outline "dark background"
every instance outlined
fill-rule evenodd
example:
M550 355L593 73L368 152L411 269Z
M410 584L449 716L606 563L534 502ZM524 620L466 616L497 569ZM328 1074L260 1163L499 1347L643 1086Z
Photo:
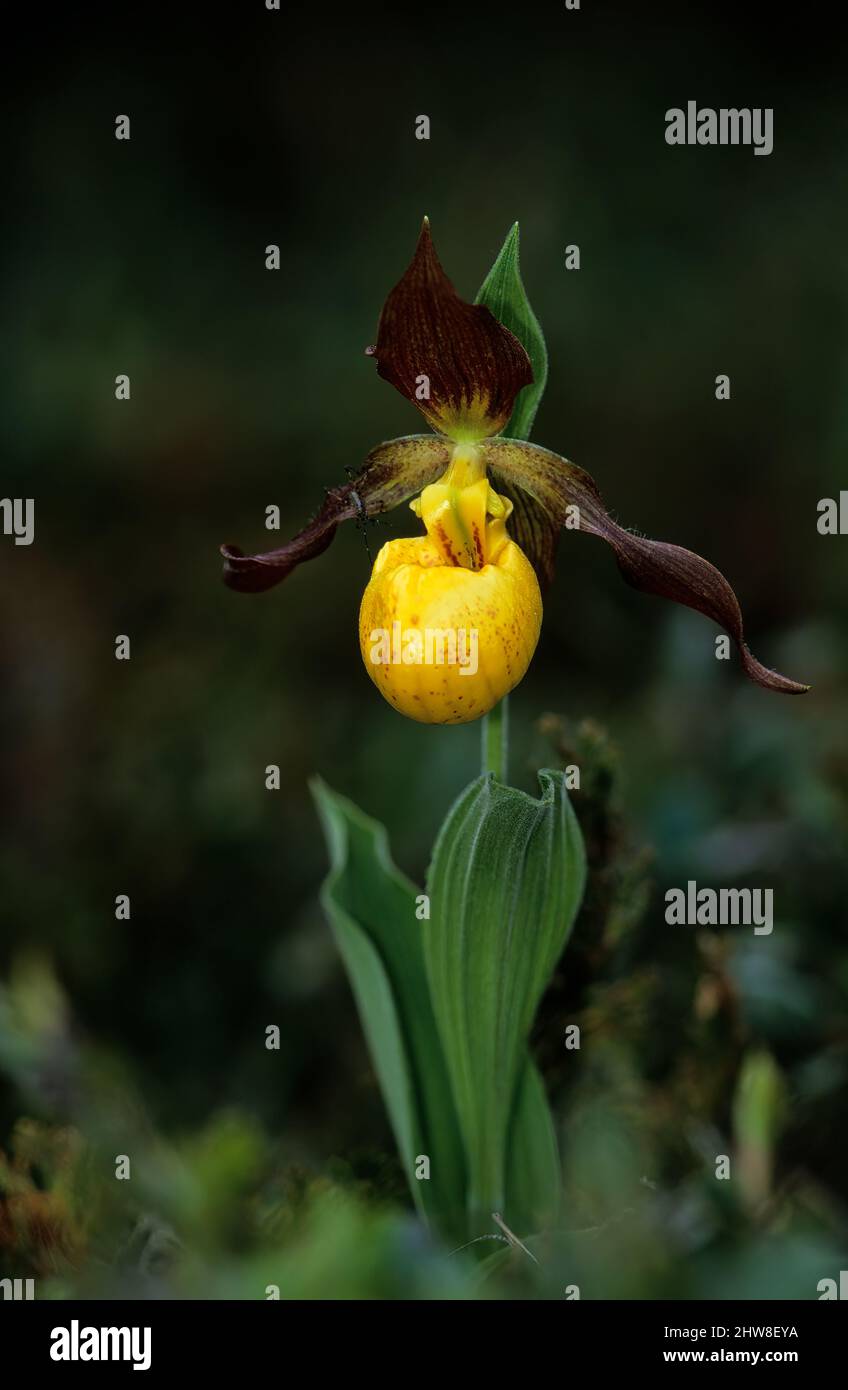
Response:
M406 722L376 696L359 659L355 616L369 566L362 534L347 526L327 553L266 596L233 595L220 583L219 543L266 549L265 506L279 504L287 535L378 441L420 429L417 416L362 355L427 212L442 261L461 294L473 298L512 221L520 220L523 279L547 337L551 372L533 438L589 469L620 521L708 556L735 585L755 654L814 689L796 700L751 687L735 662L716 662L711 623L626 589L606 548L566 532L535 661L512 701L512 780L531 789L534 769L583 736L539 716L595 721L606 873L638 861L639 892L622 869L618 886L632 918L617 936L604 903L576 927L573 976L561 979L536 1034L568 1133L581 1085L601 1107L600 1134L624 1124L623 1167L659 1184L663 1233L674 1226L694 1175L733 1127L732 1099L745 1056L767 1048L787 1095L773 1155L782 1236L816 1252L798 1287L811 1291L844 1246L848 960L846 924L846 538L818 535L816 503L846 487L848 247L844 49L808 6L780 26L736 7L486 6L354 6L346 12L267 13L258 1L227 10L120 8L79 18L47 6L9 48L4 159L3 495L36 498L36 544L0 539L0 975L6 987L0 1014L0 1147L12 1155L27 1116L52 1155L56 1125L91 1145L128 1096L151 1144L178 1147L205 1194L195 1226L179 1231L181 1201L163 1202L182 1239L203 1241L209 1212L264 1202L284 1227L293 1182L336 1184L375 1204L405 1197L351 997L316 897L327 859L307 783L316 772L388 825L397 862L420 881L437 827L453 797L478 770L478 727L437 729ZM770 939L737 928L707 935L665 926L662 890L686 882L774 887L777 925ZM724 1208L702 1244L704 1286L769 1292L771 1226ZM704 106L774 107L774 150L667 147L664 112L691 99ZM125 1215L93 1220L73 1178L64 1212L75 1233L41 1260L7 1236L10 1260L66 1277L112 1255ZM644 1230L623 1287L618 1247L597 1257L597 1296L657 1292ZM554 1056L565 1021L599 1008L602 1045L563 1079ZM220 1266L248 1237L234 1214L210 1239ZM226 1199L215 1188L222 1125L236 1152ZM370 532L370 547L418 525L404 507ZM45 1155L18 1163L42 1194L53 1182ZM615 1218L617 1168L596 1202ZM132 896L131 922L114 921L115 894ZM114 661L116 634L131 635L132 661ZM131 401L115 401L114 376L131 375ZM266 244L281 245L283 270L265 270ZM131 116L131 141L114 140L116 114ZM268 1023L281 1026L281 1052L263 1048ZM731 376L731 400L715 401L716 374ZM567 244L580 244L580 272L564 270ZM279 793L263 786L268 763L283 770ZM431 141L414 139L417 114L430 115ZM714 1241L736 1253L713 1275ZM335 1254L322 1265L325 1294L339 1269ZM680 1287L675 1248L661 1274ZM210 1154L212 1196L196 1172Z

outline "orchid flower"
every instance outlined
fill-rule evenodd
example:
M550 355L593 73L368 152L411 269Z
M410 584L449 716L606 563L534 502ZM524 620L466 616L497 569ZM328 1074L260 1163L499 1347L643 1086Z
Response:
M600 536L612 549L622 575L635 588L693 608L721 625L735 641L745 674L766 689L797 695L809 688L761 665L745 643L740 607L731 585L711 563L675 544L654 541L624 529L609 516L592 476L558 454L522 440L502 437L520 392L533 382L533 370L525 346L483 305L462 301L441 266L425 219L412 262L382 308L375 347L368 348L379 373L419 409L433 432L394 439L375 448L354 480L329 490L316 517L285 546L249 556L233 545L223 545L225 582L243 593L267 590L328 547L340 522L374 516L409 501L426 534L387 542L378 553L360 608L360 644L367 672L386 699L403 714L427 723L462 723L484 715L523 678L533 656L541 628L542 596L552 579L560 529Z

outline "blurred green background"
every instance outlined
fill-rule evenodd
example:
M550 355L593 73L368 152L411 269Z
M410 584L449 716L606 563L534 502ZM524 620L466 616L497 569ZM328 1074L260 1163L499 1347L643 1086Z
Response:
M556 1296L576 1280L584 1297L816 1297L816 1282L845 1268L848 1038L846 538L818 535L816 502L848 486L848 201L843 173L848 121L839 53L775 29L744 31L716 9L674 16L601 7L360 7L345 19L269 13L259 4L224 18L189 7L164 19L125 6L107 22L42 10L38 33L21 33L7 90L2 495L36 498L36 544L0 539L0 1274L37 1271L55 1292L169 1289L254 1298L275 1281L287 1296ZM708 556L735 585L755 654L814 689L796 700L751 687L735 662L716 662L711 623L626 589L605 546L565 532L538 653L512 704L512 779L531 790L536 767L578 753L586 773L579 808L597 873L535 1034L562 1127L569 1232L536 1285L519 1262L502 1260L488 1281L430 1245L413 1220L348 986L316 900L327 859L307 785L314 772L388 825L397 862L420 881L447 805L478 769L479 727L435 729L406 722L378 698L360 662L355 617L369 567L363 536L352 525L278 591L244 597L220 583L219 543L269 548L264 508L277 504L290 535L378 441L420 429L417 416L365 358L384 297L407 265L425 211L449 276L472 299L511 222L520 220L523 278L548 340L551 372L533 438L589 469L620 521ZM768 939L737 927L701 933L664 924L662 892L693 877L701 884L773 887L777 927ZM706 106L773 106L775 152L666 146L664 111L693 99ZM369 530L371 548L418 525L404 507ZM749 1184L715 1182L714 1154L735 1153ZM113 1180L115 1153L136 1156L130 1196ZM564 1053L564 1028L583 1026L583 1050ZM131 895L131 922L114 920L115 894ZM132 661L114 660L116 634L131 635ZM114 140L115 115L131 116L131 142ZM116 374L131 375L131 401L114 400ZM282 271L265 270L267 244L282 247ZM731 400L715 401L716 374L731 376ZM265 790L264 768L281 766L282 790ZM419 113L431 117L430 142L413 137ZM279 1053L263 1046L270 1023L282 1029ZM565 246L577 243L581 270L565 270Z

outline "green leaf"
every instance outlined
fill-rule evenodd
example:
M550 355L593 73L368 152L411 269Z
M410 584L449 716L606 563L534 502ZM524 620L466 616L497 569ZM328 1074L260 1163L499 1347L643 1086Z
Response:
M510 330L524 347L530 359L534 375L534 381L518 393L511 418L502 433L510 439L528 440L536 412L546 385L548 366L547 352L541 327L531 307L521 278L519 264L519 227L517 221L508 234L499 254L482 285L474 303L486 305L498 321Z
M465 1145L469 1174L469 1203L473 1228L484 1229L495 1209L510 1223L512 1197L507 1187L507 1156L511 1121L518 1103L517 1152L521 1153L523 1115L539 1110L539 1092L515 1099L525 1059L527 1038L538 1003L567 938L582 896L585 878L585 857L579 828L569 803L562 772L541 771L542 795L538 800L485 774L466 789L449 813L438 837L428 879L432 918L424 926L424 946L431 995ZM536 1119L526 1145L535 1165L551 1168L549 1119Z
M557 1215L561 1190L561 1175L556 1135L543 1081L529 1054L519 1077L508 1141L506 1168L506 1220L519 1236L552 1227Z
M317 779L311 785L330 851L331 869L322 889L322 902L344 962L413 1197L422 1212L451 1240L465 1236L465 1164L452 1095L430 1000L423 955L422 924L416 917L417 888L392 863L385 828ZM430 1160L430 1180L415 1177L416 1158L425 1154Z

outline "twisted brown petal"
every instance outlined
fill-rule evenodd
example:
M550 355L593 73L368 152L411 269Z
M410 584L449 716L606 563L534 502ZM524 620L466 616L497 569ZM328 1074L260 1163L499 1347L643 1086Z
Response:
M458 295L437 258L426 218L411 265L386 300L380 319L376 347L372 350L379 374L418 407L434 428L451 437L480 439L497 433L509 420L518 391L534 380L530 359L518 339L483 306L466 303Z
M328 490L323 504L314 519L287 544L275 550L247 556L236 546L225 544L220 548L225 560L223 578L229 587L242 592L260 592L282 582L299 564L320 554L328 547L340 522L354 518L372 516L394 508L436 479L447 467L450 457L450 444L432 434L399 438L380 445L368 455L363 471L348 484Z
M549 513L522 487L514 485L503 473L496 478L497 492L513 501L513 511L508 522L508 532L533 564L543 595L554 580L556 555L562 523Z
M579 508L579 524L574 528L601 537L613 548L621 574L635 589L670 599L702 613L726 629L736 644L747 676L768 689L791 694L805 693L809 688L761 665L745 644L741 611L734 590L720 572L707 561L682 547L637 536L617 525L608 514L595 483L588 473L552 452L524 442L500 439L487 442L483 447L488 465L496 476L526 494L530 514L543 513L560 527L577 514L568 512L569 506ZM550 547L539 522L537 534L542 550L528 557L542 570L551 563Z

